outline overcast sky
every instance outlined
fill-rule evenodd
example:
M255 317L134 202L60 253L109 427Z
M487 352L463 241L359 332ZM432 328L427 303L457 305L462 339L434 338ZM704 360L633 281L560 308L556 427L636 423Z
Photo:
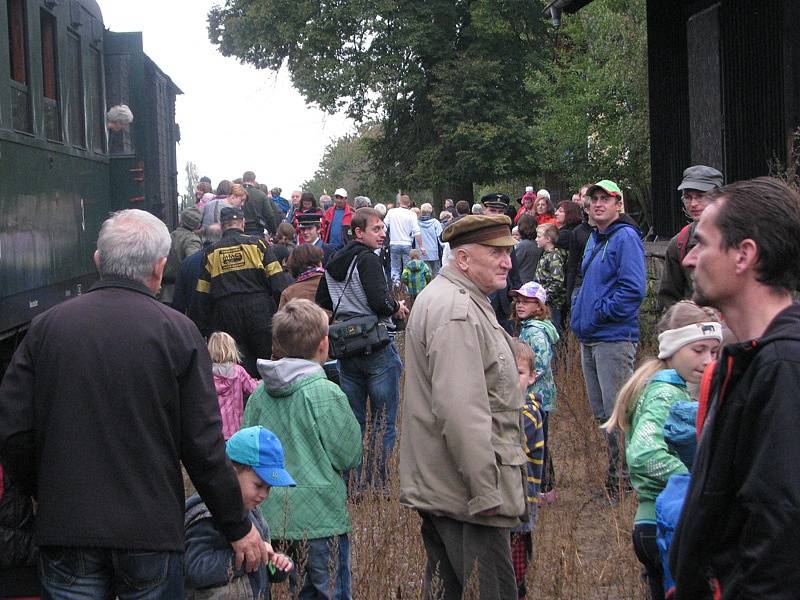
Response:
M135 2L116 0L99 0L106 27L116 32L143 31L144 50L185 94L177 99L177 120L180 125L182 140L178 146L179 192L183 193L186 187L185 163L190 160L197 164L200 175L209 175L215 186L219 179L240 177L244 170L255 170L259 182L281 187L286 196L314 173L325 148L331 140L352 131L351 123L341 115L330 116L306 105L302 97L292 86L287 71L276 74L241 65L235 58L224 58L208 40L206 16L210 7L219 3L212 0L140 0Z

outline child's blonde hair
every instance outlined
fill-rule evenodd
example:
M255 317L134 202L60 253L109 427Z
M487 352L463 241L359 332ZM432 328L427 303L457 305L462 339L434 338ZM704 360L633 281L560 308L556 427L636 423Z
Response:
M629 411L644 391L650 379L657 371L669 368L666 360L654 358L643 363L619 391L612 415L601 427L609 432L617 428L627 431L630 426L630 418ZM667 311L658 324L658 330L659 334L669 330L676 329L697 323L706 322L720 322L719 318L715 311L708 307L701 307L688 299L675 304Z
M272 339L273 359L290 358L313 359L322 339L328 335L328 316L322 308L309 300L299 298L290 301L273 316L272 325L273 334Z
M415 260L416 260L420 259L421 255L420 251L417 249L411 249L409 253L409 255L410 259Z
M241 354L233 337L225 332L218 331L212 333L208 341L208 349L213 363L240 363L242 358Z
M527 365L530 373L535 373L535 362L536 358L535 353L531 347L531 346L519 338L513 338L513 343L512 348L516 363L522 362Z
M558 228L552 224L543 224L538 226L537 227L537 234L543 237L547 238L554 244L556 244L558 240L559 234Z

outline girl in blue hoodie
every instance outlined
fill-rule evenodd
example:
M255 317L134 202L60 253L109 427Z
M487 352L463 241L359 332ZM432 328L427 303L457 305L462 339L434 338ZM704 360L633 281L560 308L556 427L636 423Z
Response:
M543 421L542 425L544 441L544 463L545 467L542 481L541 494L544 501L550 504L555 498L554 484L555 480L553 462L548 446L548 434L549 414L556 409L556 388L551 364L555 345L559 340L558 332L550 319L550 310L547 305L547 294L543 286L532 280L511 293L515 297L512 311L518 326L519 338L533 348L536 358L536 380L527 390L542 398L541 406Z

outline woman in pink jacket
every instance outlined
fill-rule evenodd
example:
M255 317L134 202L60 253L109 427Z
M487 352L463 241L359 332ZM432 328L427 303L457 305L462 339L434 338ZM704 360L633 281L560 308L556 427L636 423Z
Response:
M258 385L259 381L251 377L240 364L241 355L232 336L224 332L213 332L209 338L208 347L213 364L213 374L222 420L224 440L228 440L241 426L244 407L244 399L250 395Z

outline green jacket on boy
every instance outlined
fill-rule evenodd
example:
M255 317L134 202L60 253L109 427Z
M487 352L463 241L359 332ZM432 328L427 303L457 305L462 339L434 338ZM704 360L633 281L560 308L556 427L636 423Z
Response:
M274 488L260 507L274 539L296 540L324 538L351 532L351 524L346 504L346 486L341 473L360 464L362 453L361 430L345 395L337 385L328 380L319 364L303 359L286 358L276 361L258 360L258 368L263 381L250 397L245 410L242 427L261 425L271 430L281 441L285 455L285 467L297 483L296 487Z

